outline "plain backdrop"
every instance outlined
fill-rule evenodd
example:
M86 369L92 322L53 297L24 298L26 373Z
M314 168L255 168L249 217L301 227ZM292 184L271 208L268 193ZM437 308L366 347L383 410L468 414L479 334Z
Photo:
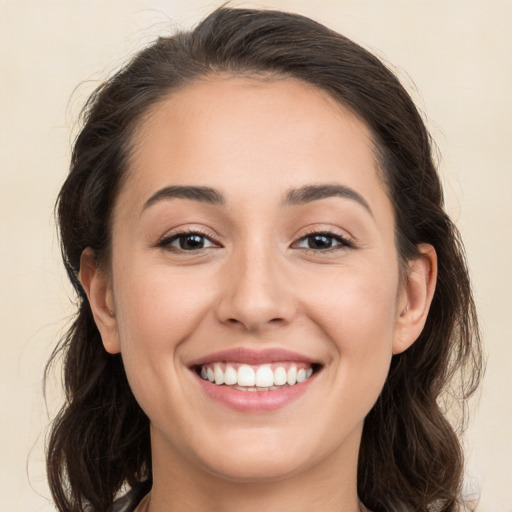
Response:
M71 142L76 134L78 113L87 95L131 54L157 35L192 26L221 2L198 0L0 0L0 379L1 414L0 483L3 511L52 511L44 470L44 441L47 424L58 409L60 399L58 378L50 380L47 406L42 394L42 373L47 358L65 326L74 302L60 262L52 210L58 190L67 172ZM479 403L473 402L472 421L465 440L468 460L466 490L481 493L479 512L511 512L512 408L511 390L512 336L512 171L511 140L512 100L512 2L507 0L307 0L270 0L264 4L231 4L274 7L306 14L347 35L379 55L397 72L423 112L440 152L440 169L445 185L447 208L464 235L489 363Z

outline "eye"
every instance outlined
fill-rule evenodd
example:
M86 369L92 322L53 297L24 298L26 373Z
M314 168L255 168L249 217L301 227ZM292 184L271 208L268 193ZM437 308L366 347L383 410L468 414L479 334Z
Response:
M211 247L218 247L218 244L212 241L208 236L203 233L194 231L184 232L177 233L165 238L159 242L158 246L175 251L191 252Z
M318 251L326 251L339 249L353 246L351 242L339 235L328 232L315 232L301 238L295 243L295 247Z

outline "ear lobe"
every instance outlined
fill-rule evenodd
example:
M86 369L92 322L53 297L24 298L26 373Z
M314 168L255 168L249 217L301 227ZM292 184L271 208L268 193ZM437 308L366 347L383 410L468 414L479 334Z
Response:
M79 279L86 294L89 301L95 322L100 332L105 350L111 354L120 353L120 346L112 291L109 278L104 271L98 268L94 251L90 248L86 248L82 253L80 267Z
M409 261L406 280L400 293L393 346L393 354L398 354L404 351L414 343L423 330L434 294L437 277L437 255L433 246L429 244L418 244L419 256Z

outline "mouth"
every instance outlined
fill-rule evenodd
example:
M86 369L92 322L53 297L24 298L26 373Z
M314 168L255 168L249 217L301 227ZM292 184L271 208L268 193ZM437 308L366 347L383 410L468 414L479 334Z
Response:
M256 365L251 365L238 362L228 362L218 361L216 362L194 366L194 370L202 379L218 386L226 386L241 391L253 391L257 392L268 391L276 391L283 388L295 386L310 379L312 375L320 370L321 365L313 363L295 362L286 361Z
M236 349L213 354L192 363L190 367L207 395L233 408L246 412L255 411L270 411L281 407L302 395L308 389L310 384L322 369L323 365L299 354L281 350L273 350L255 351L243 349Z

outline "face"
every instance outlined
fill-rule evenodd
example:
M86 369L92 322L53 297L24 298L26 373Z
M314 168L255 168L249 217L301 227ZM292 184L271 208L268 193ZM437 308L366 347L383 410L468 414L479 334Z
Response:
M215 77L192 84L156 105L138 128L128 173L113 210L111 270L103 274L84 262L86 286L107 351L121 353L132 391L150 419L155 466L169 464L235 481L275 479L348 465L355 468L363 421L383 388L392 354L406 349L420 332L406 321L419 295L399 279L398 256L394 241L394 211L380 178L367 126L320 90L296 80L267 81L237 77Z

